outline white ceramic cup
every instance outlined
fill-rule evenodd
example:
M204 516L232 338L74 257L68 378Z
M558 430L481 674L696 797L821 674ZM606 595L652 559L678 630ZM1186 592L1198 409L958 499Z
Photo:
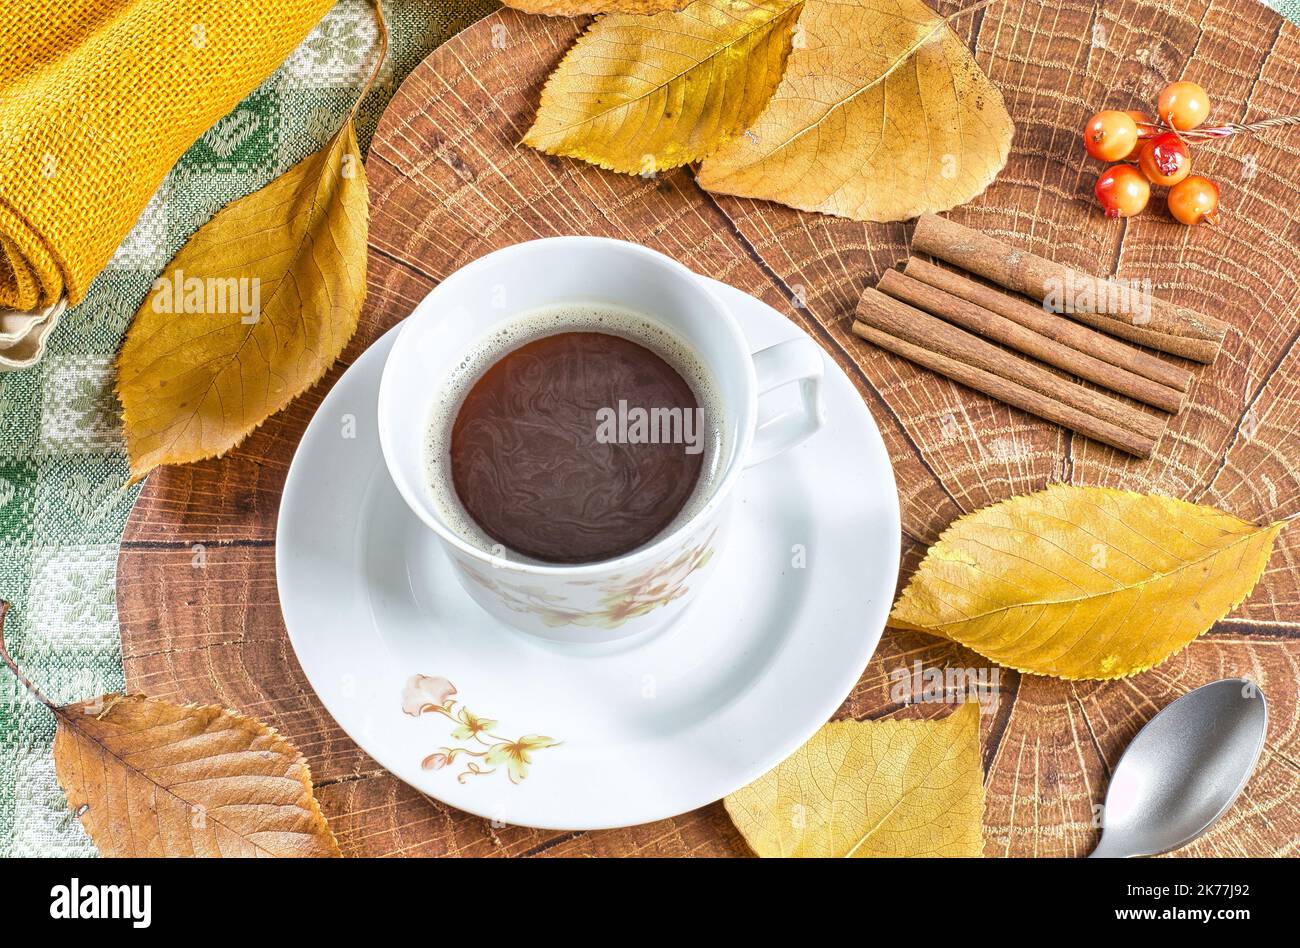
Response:
M818 345L804 336L752 353L734 317L703 280L677 262L645 247L613 239L575 236L540 239L503 248L464 266L435 287L407 318L386 363L379 392L378 422L380 442L391 478L410 508L438 537L468 594L489 613L513 627L548 639L572 642L606 641L652 630L673 621L697 593L725 539L732 492L744 468L783 452L813 434L825 421L820 389L824 358ZM645 545L615 559L574 565L545 564L492 552L457 532L442 513L428 480L425 449L440 380L450 379L467 354L503 324L539 308L572 303L602 303L634 311L677 337L697 356L715 384L724 411L722 444L707 501L692 504L695 513ZM799 406L772 414L760 410L759 395L785 385L799 386Z

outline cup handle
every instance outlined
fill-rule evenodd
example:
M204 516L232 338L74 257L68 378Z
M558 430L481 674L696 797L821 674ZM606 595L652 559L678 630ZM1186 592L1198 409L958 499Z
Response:
M806 337L789 340L752 353L756 373L758 395L763 394L788 384L798 383L802 402L800 408L765 415L760 407L753 443L745 465L751 467L795 446L819 430L825 422L825 407L821 392L824 367L822 351L816 343Z

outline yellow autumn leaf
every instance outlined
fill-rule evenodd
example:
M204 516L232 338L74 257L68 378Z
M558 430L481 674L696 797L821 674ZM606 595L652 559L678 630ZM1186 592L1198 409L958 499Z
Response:
M119 357L117 383L133 482L158 465L183 463L224 454L323 375L355 331L364 297L368 207L366 182L351 118L330 143L260 190L228 205L197 231L166 268L132 322Z
M809 0L799 23L801 41L795 44L784 76L766 109L748 131L705 159L697 179L709 191L776 201L796 208L867 221L899 221L965 203L984 191L1006 162L1014 129L998 89L986 78L947 21L918 0Z
M576 43L545 84L536 120L523 143L548 153L578 158L618 172L638 174L670 169L698 159L740 133L758 116L779 82L803 0L697 0L684 10L647 17L620 15L603 16Z
M978 704L968 704L939 721L890 720L825 724L801 749L765 776L725 798L725 809L756 855L767 857L900 857L933 856L976 857L982 855L982 819L984 806Z
M569 17L588 14L625 13L645 15L670 10L681 10L691 0L504 0L506 6L531 14Z
M1182 649L1247 597L1262 573L1284 521L1259 527L1216 509L1166 497L1102 488L1059 485L990 506L956 520L933 546L894 607L888 624L943 635L998 663L1025 672L1069 679L1113 679L1145 671Z
M0 601L0 658L28 691L52 712L56 723L53 751L54 772L72 808L101 854L107 857L214 856L341 856L339 848L314 796L309 767L299 752L272 728L238 713L216 706L181 705L140 695L111 694L66 705L56 705L24 675L4 645L4 620L10 604Z

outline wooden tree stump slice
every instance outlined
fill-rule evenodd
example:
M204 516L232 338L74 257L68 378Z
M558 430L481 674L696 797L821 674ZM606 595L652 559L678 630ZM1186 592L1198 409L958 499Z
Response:
M728 855L748 852L719 804L660 823L614 831L558 833L492 825L436 803L392 777L352 743L320 705L293 656L280 615L274 572L275 517L288 464L311 414L342 369L454 269L502 245L553 234L600 234L641 242L770 303L812 334L853 380L879 423L895 467L903 514L905 576L945 525L963 512L1058 481L1164 492L1263 521L1300 512L1300 259L1299 135L1287 132L1197 148L1198 167L1225 184L1224 220L1218 228L1183 229L1158 208L1125 222L1105 220L1094 208L1090 185L1100 166L1083 158L1078 132L1089 113L1101 107L1148 107L1163 83L1186 75L1212 91L1216 118L1246 121L1292 112L1300 96L1300 32L1254 0L1147 0L1065 5L1005 1L956 22L982 66L1002 90L1018 129L1010 162L993 187L954 218L1088 271L1153 281L1156 293L1226 320L1234 328L1216 365L1198 369L1189 402L1147 461L1138 461L961 388L856 340L848 330L860 291L905 257L909 225L860 224L702 192L686 168L645 181L542 155L517 145L532 120L541 84L585 23L501 10L441 47L402 85L380 125L367 161L372 203L369 297L358 335L329 377L221 460L156 471L149 479L127 527L119 563L118 596L128 685L159 697L225 704L276 726L309 757L321 802L346 853L358 855ZM1271 701L1268 740L1258 770L1230 814L1183 855L1296 855L1300 838L1300 716L1295 695L1300 673L1300 532L1285 533L1251 600L1182 652L1148 673L1114 683L1065 682L999 670L998 702L983 713L987 855L1084 855L1095 841L1094 810L1122 748L1156 711L1187 690L1223 676L1246 675L1260 684ZM988 662L946 641L890 630L838 716L944 715L942 704L899 705L889 673L911 667L985 668Z

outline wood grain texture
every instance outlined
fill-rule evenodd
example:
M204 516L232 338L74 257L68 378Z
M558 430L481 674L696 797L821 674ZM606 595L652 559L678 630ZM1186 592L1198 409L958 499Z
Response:
M1183 229L1159 209L1127 221L1108 221L1094 210L1090 184L1099 167L1083 158L1077 131L1096 108L1148 106L1163 83L1185 75L1212 90L1217 118L1247 121L1292 111L1300 88L1300 32L1253 0L1003 2L957 22L980 64L1000 88L1019 127L1009 165L989 192L953 217L1056 259L1102 275L1152 279L1157 294L1223 319L1233 327L1217 363L1197 370L1187 403L1147 461L1133 459L954 385L857 340L849 330L861 290L905 258L908 224L867 225L699 191L688 169L649 179L620 176L520 148L544 78L582 28L582 22L500 11L440 48L405 82L380 125L368 161L372 203L369 297L361 328L340 367L226 458L151 474L128 526L119 563L119 603L128 685L158 696L227 704L277 727L306 754L343 852L354 855L736 855L746 851L719 804L660 823L623 830L564 834L492 825L431 801L387 774L353 744L322 708L299 669L283 631L274 582L274 526L279 492L298 439L320 398L349 362L453 269L501 245L556 233L604 234L645 243L771 304L814 335L852 379L881 427L901 489L905 576L946 524L963 512L1058 481L1164 492L1262 521L1300 512L1300 310L1298 134L1198 147L1198 167L1225 184L1225 220L1218 228ZM1145 721L1177 695L1218 677L1245 674L1261 684L1272 704L1267 745L1259 768L1231 815L1182 854L1300 854L1300 717L1295 694L1300 672L1300 533L1286 533L1251 600L1184 651L1150 672L1116 683L1063 682L998 670L999 695L983 716L987 855L1082 855L1096 839L1092 810L1122 749ZM901 705L889 673L906 667L985 668L986 662L946 641L890 630L838 716L940 715L941 704Z

